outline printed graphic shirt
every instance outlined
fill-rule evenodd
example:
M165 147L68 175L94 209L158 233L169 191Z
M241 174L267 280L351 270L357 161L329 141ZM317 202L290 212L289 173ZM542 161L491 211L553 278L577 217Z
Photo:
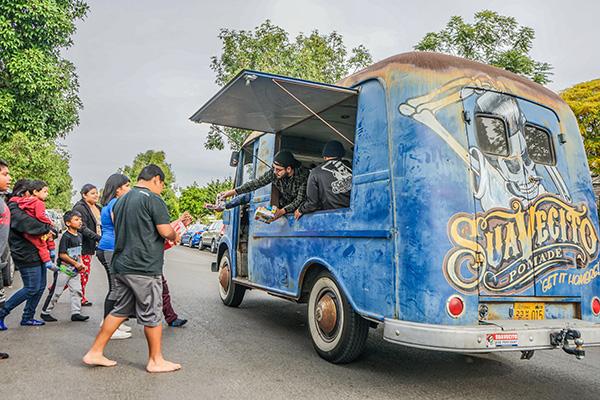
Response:
M82 248L82 235L78 233L74 235L68 231L65 231L61 238L59 245L59 254L67 254L71 258L77 261L77 262L81 262ZM76 272L76 268L70 265L71 264L64 263L65 266ZM59 267L64 264L63 263L59 256L57 263Z
M260 177L244 184L235 189L238 195L250 192L272 183L278 190L280 194L279 203L279 208L284 208L287 213L294 212L302 203L305 199L306 195L306 188L309 172L307 169L301 166L295 169L293 177L286 177L282 179L277 179L275 174L272 169L268 171Z
M312 170L308 179L306 201L299 207L299 211L304 214L320 210L344 208L348 208L350 204L350 195L352 183L352 171L350 163L345 160L339 159L332 159L317 167Z

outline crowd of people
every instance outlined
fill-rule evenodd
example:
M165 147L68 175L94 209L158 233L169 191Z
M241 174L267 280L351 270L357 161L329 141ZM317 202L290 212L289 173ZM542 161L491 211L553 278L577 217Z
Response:
M163 273L164 251L179 241L181 229L193 221L188 212L175 221L170 221L168 210L160 195L164 187L165 174L157 165L148 165L142 169L134 186L124 174L113 174L106 180L100 200L97 186L85 184L80 192L82 198L63 216L67 230L60 237L59 246L54 245L59 235L46 213L45 202L48 196L48 184L38 180L20 180L15 183L6 203L0 197L0 256L9 251L23 281L23 287L12 295L0 309L0 331L8 330L5 319L19 304L25 303L20 324L24 326L39 326L58 321L52 314L58 300L68 287L70 296L71 322L84 322L90 318L82 313L82 307L92 306L86 291L90 276L92 258L95 254L105 270L108 286L104 301L103 319L100 330L92 346L82 360L89 366L115 366L116 362L105 357L104 350L110 339L130 339L132 329L124 323L133 316L143 326L149 349L149 360L146 368L150 372L168 372L180 369L181 365L164 360L161 349L162 323L163 316L171 327L182 327L188 320L178 318L171 304L168 285ZM272 168L260 177L220 194L221 199L237 196L214 209L230 208L249 202L251 192L270 183L279 191L279 205L273 216L273 220L292 213L296 219L314 211L349 207L352 173L351 166L344 158L344 147L339 141L329 141L323 149L323 163L309 171L288 151L280 151L274 156ZM9 165L0 159L0 193L8 191L10 183ZM35 316L38 305L45 291L47 270L53 271L53 279L38 320ZM0 353L0 358L8 358L7 353Z
M131 338L133 329L124 323L131 317L143 326L149 349L148 372L168 372L180 369L181 365L164 360L161 350L162 322L163 316L170 327L183 327L188 320L179 318L172 306L167 282L163 273L164 251L179 242L181 229L192 222L191 216L185 212L177 221L170 221L168 210L160 195L164 187L165 173L155 164L142 168L135 186L131 187L129 178L121 174L113 174L107 180L99 200L99 189L93 184L85 184L81 191L81 198L72 209L64 214L65 232L60 234L46 214L45 202L48 196L48 186L44 181L23 179L15 182L5 201L0 195L0 262L6 263L9 253L22 279L23 287L12 294L0 308L0 331L8 330L5 318L16 308L25 302L19 325L40 327L58 320L52 314L59 299L67 288L70 295L71 322L84 322L90 317L82 313L82 307L92 306L86 290L90 277L92 259L95 254L107 273L108 290L104 298L104 319L94 344L84 357L83 362L92 366L113 366L117 363L104 357L103 351L109 340ZM8 193L11 181L10 168L7 162L0 160L0 193ZM47 271L52 271L53 279L40 312L40 320L34 317L47 286ZM0 352L0 359L9 358L8 354Z

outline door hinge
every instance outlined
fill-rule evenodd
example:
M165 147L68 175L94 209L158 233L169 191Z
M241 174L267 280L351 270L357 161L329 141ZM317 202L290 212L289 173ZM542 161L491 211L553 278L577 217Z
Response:
M469 124L471 123L471 119L469 114L468 111L463 111L462 113L465 123Z

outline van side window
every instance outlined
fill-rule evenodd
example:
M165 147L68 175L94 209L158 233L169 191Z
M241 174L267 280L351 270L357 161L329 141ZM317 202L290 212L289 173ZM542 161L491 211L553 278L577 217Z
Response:
M528 154L533 162L549 165L555 165L555 160L550 133L549 132L536 126L525 124L525 138Z
M476 115L476 128L477 142L481 150L485 153L498 156L509 156L508 136L505 122L503 119L486 115Z

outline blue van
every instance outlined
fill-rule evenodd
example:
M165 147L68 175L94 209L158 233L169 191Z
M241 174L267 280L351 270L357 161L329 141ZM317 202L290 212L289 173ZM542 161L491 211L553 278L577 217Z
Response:
M275 152L287 148L308 168L319 164L322 146L332 138L343 142L353 169L350 208L314 212L296 221L290 214L270 224L253 219L256 208L278 203L278 191L269 185L253 192L249 203L224 212L227 231L221 240L213 270L218 271L220 296L226 306L239 306L247 289L257 289L285 299L308 304L308 331L318 355L334 363L350 362L362 352L370 328L383 324L384 340L424 349L470 353L522 351L522 358L529 359L535 350L559 348L582 359L585 346L600 346L600 278L598 218L587 160L577 122L569 107L554 92L512 73L480 63L441 54L413 52L388 58L332 85L243 70L190 118L194 121L255 131L233 155L236 187L267 172Z

